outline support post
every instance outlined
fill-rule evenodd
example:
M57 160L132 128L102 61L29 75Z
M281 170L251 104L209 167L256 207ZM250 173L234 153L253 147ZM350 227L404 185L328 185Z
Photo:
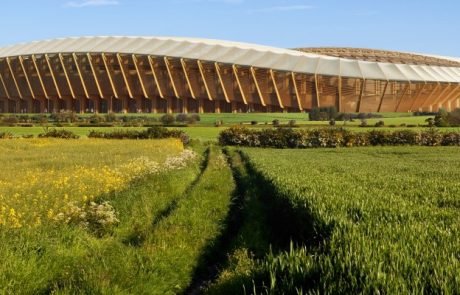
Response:
M266 106L265 100L259 84L257 78L256 74L256 70L251 65L250 70L251 74L256 87L256 89L258 93L262 106Z
M273 70L274 69L269 69L271 78L274 88L279 104L280 108L284 109L284 105L283 105L282 101L278 87L276 80L275 74Z
M201 61L199 60L197 60L197 62L200 74L203 81L208 98L211 102L213 99L213 98L210 91L205 74L205 70L203 65Z
M104 98L104 93L103 95L102 89L99 83L96 71L92 61L92 57L90 53L87 53L88 62L89 62L92 73L94 77L94 81L95 81L100 98Z
M152 58L151 56L148 56L148 60L151 68L152 74L154 78L155 83L157 86L160 97L163 99L165 98L164 95L164 93L161 88L159 81L158 76L155 71L155 69Z
M18 93L19 98L22 99L23 99L23 97L22 92L21 92L19 87L14 73L12 68L10 59L8 56L6 59L8 67L12 77Z
M113 93L115 98L118 99L119 97L118 93L115 86L111 73L111 72L108 66L107 61L106 55L103 52L101 55L105 68Z
M24 64L22 55L18 57L21 67L21 68L24 74L29 90L33 99L36 99L36 97L31 85L30 80L27 73Z
M46 53L45 55L45 59L51 75L54 86L55 86L56 92L58 94L58 98L62 99L61 91L60 91L55 75L52 67L51 64L49 57Z
M294 86L295 93L299 108L300 111L304 110L303 109L301 102L300 96L294 72L291 72L292 82Z
M61 63L62 68L66 78L70 91L73 99L76 99L76 96L73 87L72 87L70 79L66 68L64 62L63 55L61 54L59 54L59 59Z

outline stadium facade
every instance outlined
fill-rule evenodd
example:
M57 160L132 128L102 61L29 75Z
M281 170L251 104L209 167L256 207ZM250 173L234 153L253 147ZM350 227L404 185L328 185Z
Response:
M80 112L250 112L296 112L308 110L314 107L336 106L338 110L346 112L395 112L436 111L440 108L451 110L460 106L460 59L444 57L376 50L345 48L305 48L293 50L224 41L186 38L148 37L83 37L41 41L0 48L0 112L25 113L56 112L66 110Z

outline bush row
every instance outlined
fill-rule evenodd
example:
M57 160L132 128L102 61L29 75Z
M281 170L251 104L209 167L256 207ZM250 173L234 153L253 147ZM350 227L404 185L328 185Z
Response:
M219 135L219 143L222 145L260 147L285 148L318 148L323 147L328 148L362 146L375 146L380 145L384 146L405 145L438 146L460 146L460 132L450 132L440 133L437 129L431 128L425 131L402 130L394 131L386 131L374 130L366 132L353 132L346 129L340 128L304 129L296 130L288 128L253 130L241 127L233 127L223 131Z
M147 130L121 130L123 129L107 132L105 132L92 130L88 135L89 138L119 139L155 139L172 138L176 138L180 139L184 144L188 144L190 140L189 136L184 132L180 130L170 130L164 127L158 126L148 128Z
M94 125L105 124L110 125L117 124L125 126L140 126L159 122L166 125L172 124L176 122L181 123L193 124L201 120L200 116L197 114L180 114L174 115L170 114L166 114L158 118L152 116L140 115L118 115L114 113L102 114L94 114L90 116L80 116L73 112L69 112L61 112L49 114L36 114L30 115L26 114L12 115L7 115L7 116L0 114L0 123L8 125L22 124L26 123L31 124L60 123L79 123L85 125Z

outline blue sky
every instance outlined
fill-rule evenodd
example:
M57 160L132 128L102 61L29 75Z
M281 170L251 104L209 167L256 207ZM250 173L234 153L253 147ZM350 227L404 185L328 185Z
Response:
M247 42L282 47L321 46L343 46L388 49L456 56L460 56L460 1L456 0L387 0L381 1L365 0L177 0L8 0L3 0L0 21L0 47L21 42L70 36L107 35L176 36L208 38Z

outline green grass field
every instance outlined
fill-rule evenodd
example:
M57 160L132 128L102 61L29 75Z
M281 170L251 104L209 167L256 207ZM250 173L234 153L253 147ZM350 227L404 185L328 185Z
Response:
M253 260L251 253L260 253L260 245L267 245L263 238L255 242L246 234L246 240L238 244L220 278L210 290L217 294L232 294L224 290L235 290L235 283L240 284L246 282L246 290L257 290L262 293L296 293L298 289L306 293L364 293L401 294L425 292L432 293L456 293L460 288L460 261L458 255L460 249L459 178L460 153L457 148L387 147L373 148L298 150L247 149L243 150L261 186L265 186L266 190L260 194L260 202L269 207L265 227L270 227L273 245L282 245L271 253L267 248L267 257ZM289 249L289 241L295 244ZM248 219L249 225L255 222Z
M271 128L272 114L205 114L202 123L188 127L169 127L184 130L194 140L187 149L177 140L111 140L86 138L90 130L110 131L121 127L61 127L82 136L76 140L19 138L24 135L43 133L43 127L0 127L0 132L12 132L17 138L0 140L0 234L0 294L314 294L354 294L359 293L400 294L415 293L456 294L460 289L460 169L459 147L423 147L415 146L293 150L219 147L215 142L220 131L233 125L244 125L250 128ZM369 125L384 119L386 125L378 130L406 128L387 125L424 124L425 117L401 116L397 114L385 114L385 118L368 120ZM301 128L326 127L328 122L301 121L302 114L275 114L285 124L294 118ZM344 126L355 131L366 131L375 127L361 128L357 120ZM217 118L226 118L222 127L212 126ZM139 131L144 127L122 127ZM248 122L255 119L260 123L254 126ZM441 128L443 132L460 128ZM415 130L427 127L410 127Z

